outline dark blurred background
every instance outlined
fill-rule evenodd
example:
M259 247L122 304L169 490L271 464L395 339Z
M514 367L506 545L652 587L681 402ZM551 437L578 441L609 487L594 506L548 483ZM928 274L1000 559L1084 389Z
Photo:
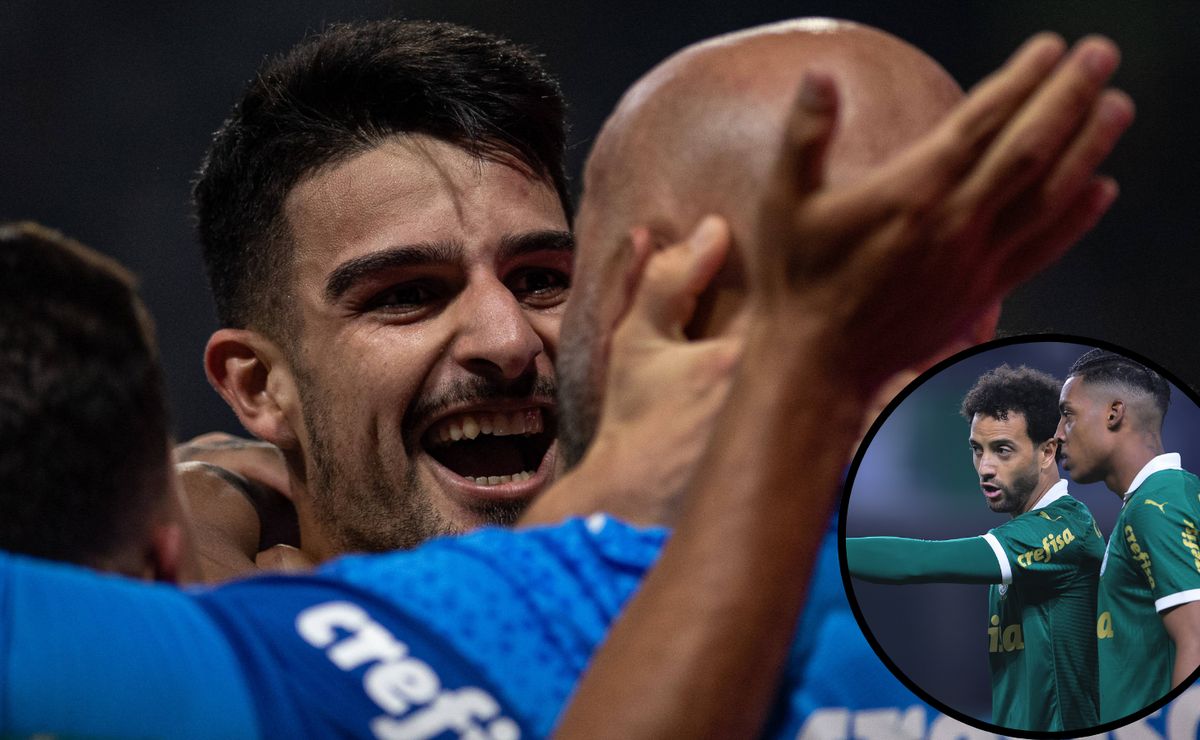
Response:
M958 361L921 383L893 410L869 441L847 497L846 536L891 536L938 539L978 536L1010 519L1008 515L991 513L979 488L968 443L969 425L959 414L962 398L983 374L1005 363L1015 367L1026 364L1062 380L1073 362L1091 347L1058 341L1021 342L987 350ZM968 715L990 722L991 698L987 648L988 586L951 584L883 585L852 579L852 591L870 631L898 668L937 700ZM1163 428L1165 451L1181 453L1184 468L1196 471L1200 465L1200 406L1175 386ZM1111 535L1122 501L1102 483L1083 485L1068 483L1071 494L1089 507L1105 539Z
M690 42L737 28L802 15L831 15L878 25L918 45L940 60L963 85L971 85L1003 61L1026 36L1050 28L1073 40L1095 31L1117 40L1125 55L1117 81L1138 103L1138 119L1107 168L1122 184L1122 196L1100 227L1061 263L1017 292L1006 305L1002 331L1060 330L1118 341L1167 365L1192 384L1200 383L1196 298L1200 194L1197 95L1200 85L1192 51L1200 32L1200 2L991 2L980 0L911 3L676 0L660 2L467 1L397 2L295 0L287 2L58 2L5 0L0 5L0 219L36 219L117 257L141 277L143 293L158 322L177 434L183 438L211 429L239 430L234 417L206 384L201 365L202 347L215 322L190 221L189 182L211 135L263 56L278 52L330 21L389 16L454 20L508 36L537 48L560 76L572 107L571 166L576 175L603 118L629 84L658 60Z

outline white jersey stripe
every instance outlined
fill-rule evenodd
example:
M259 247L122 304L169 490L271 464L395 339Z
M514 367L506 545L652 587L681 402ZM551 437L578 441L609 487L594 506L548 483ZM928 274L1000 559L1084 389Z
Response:
M988 543L996 556L999 564L1002 577L1002 585L1008 585L1012 583L1012 571L1010 563L1007 556L998 540L992 533L988 532L981 536Z
M1194 601L1200 600L1200 589L1190 589L1165 596L1155 601L1155 608L1157 612L1161 612L1169 608Z

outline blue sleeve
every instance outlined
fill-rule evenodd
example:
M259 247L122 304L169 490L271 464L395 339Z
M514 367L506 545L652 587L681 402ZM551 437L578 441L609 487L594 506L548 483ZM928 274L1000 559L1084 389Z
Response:
M0 552L0 733L1 737L41 734L94 737L257 738L257 722L243 675L225 638L188 595L171 587L141 583L65 565L23 558Z
M397 604L458 653L472 658L488 681L511 700L514 712L527 721L532 738L548 736L596 647L667 539L665 530L633 527L599 514L586 520L573 519L561 525L518 531L487 529L462 537L436 540L413 552L345 558L323 568L323 573Z
M264 576L225 585L198 596L198 602L227 635L249 682L263 735L284 738L338 738L355 737L499 740L532 737L502 686L493 686L477 666L475 656L462 653L430 630L426 623L410 614L401 600L380 597L321 573L313 575ZM392 562L393 554L370 557L381 562Z

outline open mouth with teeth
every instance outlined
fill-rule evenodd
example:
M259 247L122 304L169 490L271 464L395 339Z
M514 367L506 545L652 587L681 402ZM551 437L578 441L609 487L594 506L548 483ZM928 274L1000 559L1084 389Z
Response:
M443 467L477 485L497 485L528 480L538 472L554 439L553 419L540 408L533 407L511 411L480 411L457 414L438 420L425 433L421 441L427 453Z

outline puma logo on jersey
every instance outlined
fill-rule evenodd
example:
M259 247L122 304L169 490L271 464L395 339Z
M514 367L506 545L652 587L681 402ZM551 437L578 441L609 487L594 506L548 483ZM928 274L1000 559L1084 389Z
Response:
M1134 533L1132 526L1126 525L1124 529L1125 537L1126 541L1129 546L1130 552L1134 561L1138 562L1141 568L1149 585L1152 589L1156 586L1156 582L1153 576L1152 571L1151 559L1149 553L1141 548Z
M1144 502L1146 504L1158 507L1160 511L1165 514L1165 510L1164 507L1170 502L1159 503L1149 499L1145 499Z
M1060 551L1076 539L1070 528L1066 528L1059 535L1048 535L1042 539L1042 547L1025 552L1017 557L1017 562L1021 567L1029 568L1036 562L1050 562L1054 554Z
M1062 519L1062 516L1057 517L1052 517L1046 512L1043 511L1038 513L1043 518L1049 521L1058 521Z

